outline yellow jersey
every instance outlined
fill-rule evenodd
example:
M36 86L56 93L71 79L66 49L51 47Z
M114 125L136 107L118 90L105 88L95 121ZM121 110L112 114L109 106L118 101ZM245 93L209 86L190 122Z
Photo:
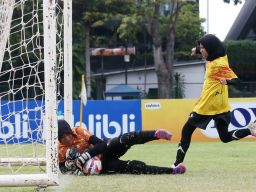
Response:
M228 80L238 77L236 75L230 67L229 69L228 59L226 54L225 56L221 57L218 58L212 61L208 61L206 64L206 68L205 79L201 95L194 107L193 111L199 114L204 115L214 115L229 111L230 107L228 99L228 86L220 83L219 79L224 78Z

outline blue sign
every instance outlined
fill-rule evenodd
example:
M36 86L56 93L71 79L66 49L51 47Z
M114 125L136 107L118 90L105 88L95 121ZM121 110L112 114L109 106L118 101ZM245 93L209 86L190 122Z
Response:
M124 133L134 131L140 131L142 123L141 114L141 100L127 100L117 101L99 100L96 101L88 101L86 106L83 106L83 115L82 126L100 138L111 138L116 137ZM74 122L73 127L80 126L80 101L77 100L73 102ZM59 113L63 113L63 107L59 107Z
M39 109L41 109L42 102L40 101L34 102L36 101L1 101L0 126L0 143L16 143L18 142L23 143L40 142L44 142L43 135L43 122L41 117L43 112Z
M142 121L141 118L141 104L140 100L112 101L100 101L88 101L86 106L83 106L83 117L82 126L100 138L112 138L127 132L141 130ZM41 101L12 101L14 102L1 101L0 126L0 143L19 143L44 142L45 130L42 117L43 113L41 109L42 103ZM73 103L73 112L74 123L73 127L80 126L80 101L76 100ZM59 118L63 118L63 100L58 105L58 114Z

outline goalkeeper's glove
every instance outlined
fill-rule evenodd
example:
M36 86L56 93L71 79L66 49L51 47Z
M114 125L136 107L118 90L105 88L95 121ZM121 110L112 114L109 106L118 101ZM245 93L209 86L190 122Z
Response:
M86 175L78 168L77 168L72 171L72 175L81 176Z
M86 161L88 161L90 158L91 160L91 158L90 154L86 151L82 153L81 152L80 156L77 157L75 161L76 166L81 170L83 170L83 166L85 165Z
M66 153L66 159L69 160L75 160L78 156L79 158L80 154L78 150L73 148L69 148Z
M76 149L72 148L70 149L68 149L66 153L66 157L65 166L68 170L71 170L76 169L76 161L74 160L78 159L76 158L80 156L80 154Z

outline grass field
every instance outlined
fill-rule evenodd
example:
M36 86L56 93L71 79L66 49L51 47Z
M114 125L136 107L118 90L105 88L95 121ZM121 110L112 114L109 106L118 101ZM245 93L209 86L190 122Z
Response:
M256 141L239 141L226 144L219 142L193 142L187 155L185 162L188 171L183 175L120 175L96 176L84 177L66 176L62 175L60 178L60 186L49 187L45 190L48 192L66 192L79 191L108 192L167 192L171 191L178 192L256 192ZM149 164L165 166L170 166L174 161L176 153L177 143L153 143L133 147L122 159L133 159L142 160ZM35 188L30 187L22 188L0 188L0 192L34 191Z

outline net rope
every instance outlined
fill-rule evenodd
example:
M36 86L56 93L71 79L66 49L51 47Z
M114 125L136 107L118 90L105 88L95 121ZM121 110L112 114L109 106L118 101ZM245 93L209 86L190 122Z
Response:
M0 174L7 174L19 173L23 171L29 172L46 170L41 161L45 154L45 128L43 123L44 115L44 96L45 92L44 79L44 65L48 65L44 61L44 47L43 40L44 36L43 29L43 0L0 0L1 11L0 20L1 18L0 34L8 37L1 37L0 42L1 53L0 54L0 60L2 55L0 78L0 158L10 158L10 163L4 162L0 168ZM57 44L56 50L57 54L56 78L58 86L57 95L58 99L62 100L61 92L62 88L63 70L63 1L56 0L56 20L57 30L56 34ZM24 159L20 165L12 165L12 158ZM28 167L32 164L27 162L26 158L33 158L33 169ZM6 17L13 11L11 19ZM34 168L35 163L38 168Z

